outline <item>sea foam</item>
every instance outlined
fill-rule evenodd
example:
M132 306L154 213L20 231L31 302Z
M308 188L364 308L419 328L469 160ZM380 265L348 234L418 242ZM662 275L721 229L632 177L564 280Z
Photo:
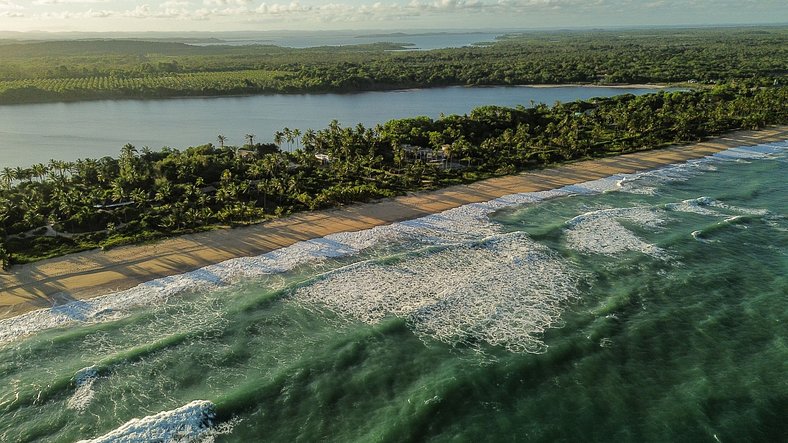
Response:
M763 217L773 216L767 209L758 209L746 208L728 204L710 197L703 196L693 199L688 199L678 203L667 204L665 208L674 211L692 213L703 215L719 217L730 217L731 213L736 214L744 214Z
M211 427L215 416L213 403L205 400L195 400L179 408L138 419L132 419L123 425L108 433L90 440L82 440L78 443L110 443L178 442L182 443L199 441L212 432Z
M663 257L667 254L660 248L644 241L619 222L623 220L643 226L654 227L661 226L664 222L660 211L654 208L646 207L635 207L631 208L619 208L605 209L593 211L577 216L566 222L567 226L565 239L568 246L581 252L608 255L613 255L629 251L634 251L657 257Z
M338 313L373 325L390 315L405 318L416 334L450 343L475 343L482 341L514 351L539 352L545 348L537 335L558 321L561 310L561 304L577 294L574 274L567 265L546 247L535 242L522 232L492 236L482 240L435 249L431 248L380 262L367 261L342 268L324 275L314 283L297 289L293 297L296 303L323 306Z
M67 402L67 407L81 412L85 410L92 400L95 394L94 387L99 375L97 367L91 366L82 369L75 374L74 381L76 385L76 389L74 393Z

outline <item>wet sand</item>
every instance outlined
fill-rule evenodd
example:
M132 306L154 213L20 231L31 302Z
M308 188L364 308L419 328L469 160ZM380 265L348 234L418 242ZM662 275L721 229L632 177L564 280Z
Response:
M509 194L547 190L618 174L638 172L709 155L732 147L758 144L788 139L788 125L757 131L739 131L698 144L634 153L613 157L577 162L553 168L533 171L517 175L490 179L467 185L455 186L436 191L413 194L377 202L352 205L330 210L299 213L290 217L244 228L228 229L188 235L144 245L122 247L106 251L94 250L13 267L8 271L0 271L0 318L8 318L28 311L123 290L152 279L186 272L211 264L238 257L258 255L302 241L340 232L355 231L432 214L471 203L487 201Z

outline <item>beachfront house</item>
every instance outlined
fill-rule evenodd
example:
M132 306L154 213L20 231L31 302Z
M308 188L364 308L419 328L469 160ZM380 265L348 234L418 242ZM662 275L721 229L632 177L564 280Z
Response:
M247 159L251 159L255 158L257 153L254 151L246 149L238 149L236 152L236 156L237 158L246 160Z
M323 166L329 165L331 161L331 159L328 155L324 154L315 154L315 158L319 160Z
M407 158L410 158L414 160L420 160L424 162L442 162L444 157L443 151L436 152L434 149L408 144L401 144L400 147L405 153Z

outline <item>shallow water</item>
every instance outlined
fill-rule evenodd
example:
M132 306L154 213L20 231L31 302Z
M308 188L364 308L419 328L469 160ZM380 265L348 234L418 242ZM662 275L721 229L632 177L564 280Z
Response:
M788 358L788 200L788 142L724 152L714 158L633 176L619 176L548 192L511 196L400 224L308 242L256 258L234 260L187 275L159 280L117 295L0 322L0 441L71 441L107 436L103 441L278 441L742 441L780 441L787 435L788 387L785 382Z

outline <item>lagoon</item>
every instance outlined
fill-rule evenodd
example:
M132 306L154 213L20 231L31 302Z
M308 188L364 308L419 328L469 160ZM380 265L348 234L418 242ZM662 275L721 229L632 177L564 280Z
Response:
M653 93L655 89L570 86L544 87L510 86L506 87L455 87L368 92L347 94L283 94L234 97L186 98L152 100L113 100L0 106L0 167L26 167L36 163L45 163L52 159L73 161L79 158L99 158L105 156L116 156L123 145L130 143L139 148L147 146L154 150L167 146L181 148L215 142L218 134L226 136L228 145L243 145L245 134L255 134L258 142L272 142L275 132L287 127L300 130L325 128L334 118L344 125L364 124L370 126L393 119L424 115L435 118L443 114L464 114L482 105L531 106L533 102L549 104L630 93L637 94Z

